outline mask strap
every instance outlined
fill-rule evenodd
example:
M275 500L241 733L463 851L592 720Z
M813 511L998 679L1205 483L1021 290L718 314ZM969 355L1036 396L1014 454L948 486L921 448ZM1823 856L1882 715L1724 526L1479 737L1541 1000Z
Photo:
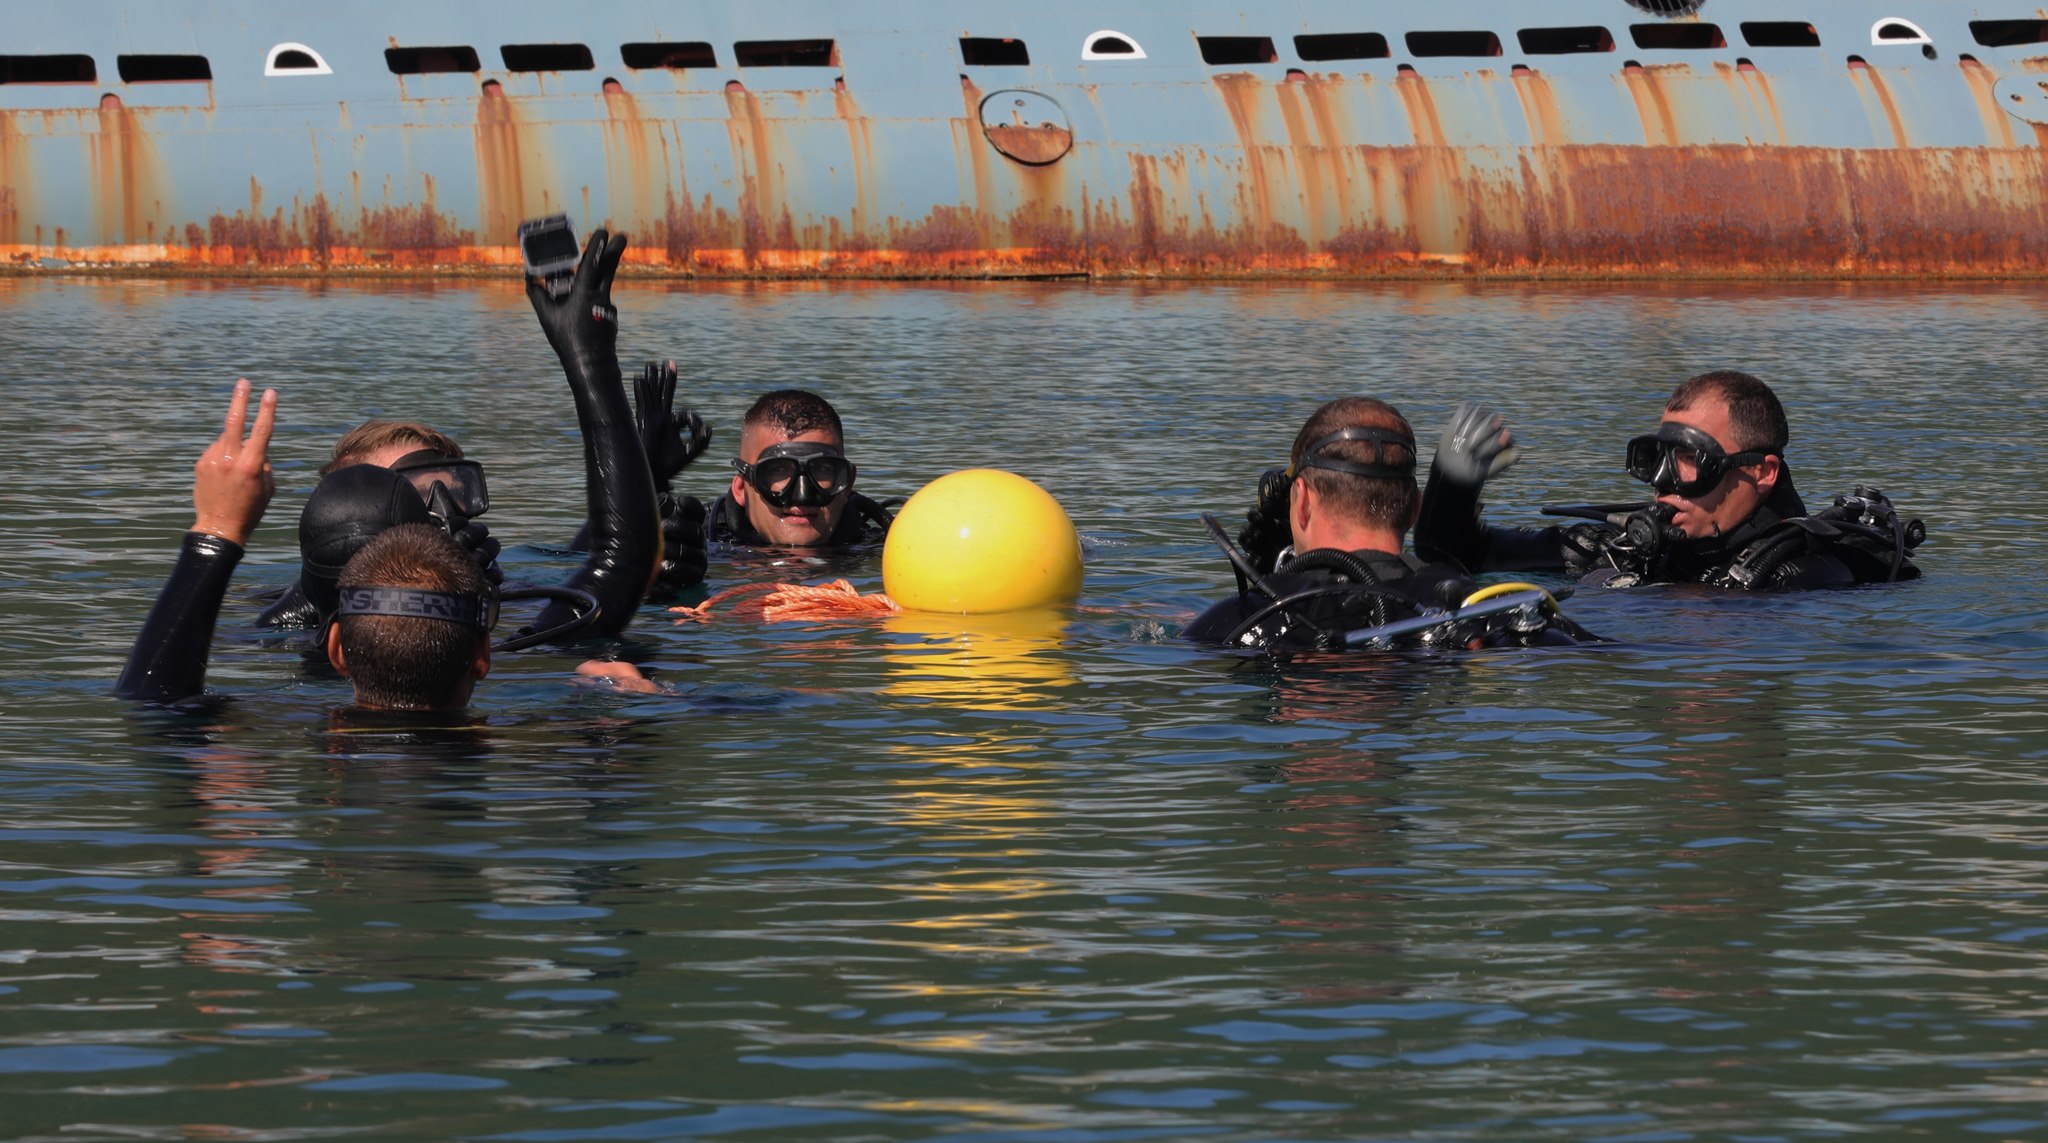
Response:
M453 622L488 633L495 618L495 602L490 596L447 593L421 589L367 586L341 589L337 616L366 615L432 619Z
M1397 479L1413 475L1416 452L1412 436L1390 429L1353 426L1344 428L1317 440L1304 450L1302 460L1294 466L1291 475L1302 469L1315 468L1371 478ZM1364 463L1320 455L1324 449L1347 440L1375 444L1373 463ZM1405 451L1406 461L1387 462L1388 446L1395 446Z

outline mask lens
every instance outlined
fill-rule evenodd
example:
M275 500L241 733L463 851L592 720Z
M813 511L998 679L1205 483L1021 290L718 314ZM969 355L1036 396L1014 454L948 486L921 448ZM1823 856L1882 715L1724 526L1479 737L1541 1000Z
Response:
M777 457L761 461L753 467L753 483L757 489L772 496L784 494L799 472L799 461L789 457Z
M431 503L436 485L444 488L449 499L461 514L470 518L482 516L488 511L489 497L482 464L468 460L455 460L424 450L399 459L390 467L413 484L424 500Z
M1705 472L1705 464L1702 457L1696 450L1683 446L1672 448L1671 454L1677 478L1682 486L1699 484Z
M850 481L851 464L844 458L835 456L818 456L810 459L806 465L806 476L827 496L835 494Z
M1633 438L1627 443L1626 468L1632 478L1645 483L1654 483L1663 459L1663 441L1654 436L1645 435Z

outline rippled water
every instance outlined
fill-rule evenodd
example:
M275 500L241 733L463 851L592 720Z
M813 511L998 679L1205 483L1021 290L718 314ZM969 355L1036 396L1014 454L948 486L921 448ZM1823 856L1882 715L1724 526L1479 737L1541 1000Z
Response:
M0 281L12 448L0 461L0 1128L13 1138L953 1139L1071 1143L1155 1139L1776 1140L2043 1136L2048 949L2042 552L2043 297L2038 288L745 286L622 289L626 354L679 358L691 401L723 429L690 490L713 491L745 403L767 386L815 386L841 406L867 489L900 493L955 467L1001 464L1043 481L1087 537L1088 586L1076 613L1043 622L673 626L650 608L623 646L674 693L626 697L566 683L577 655L537 652L500 659L471 729L416 736L349 732L329 720L343 685L304 670L296 644L249 634L247 592L291 578L295 512L333 435L373 411L425 417L488 463L513 578L554 581L579 509L580 456L564 387L515 289ZM1918 584L1757 599L1670 589L1579 595L1569 610L1621 647L1423 660L1355 656L1272 667L1182 645L1177 627L1231 582L1194 513L1235 513L1320 399L1357 390L1393 399L1431 438L1458 397L1487 399L1514 415L1528 459L1492 489L1496 519L1629 492L1618 454L1679 376L1730 364L1774 381L1794 419L1793 463L1810 500L1870 480L1930 525ZM236 583L211 681L233 699L203 717L138 710L104 694L190 518L188 477L237 373L281 389L280 497ZM714 585L842 571L878 587L874 557L835 569L714 563Z

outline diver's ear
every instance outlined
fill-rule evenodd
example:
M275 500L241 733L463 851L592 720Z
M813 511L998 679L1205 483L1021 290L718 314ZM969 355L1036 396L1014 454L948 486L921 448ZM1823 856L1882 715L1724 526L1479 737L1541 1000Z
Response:
M488 676L491 668L491 650L488 634L479 637L475 654L472 663L473 675L474 679L480 680Z
M734 502L743 510L748 507L748 488L744 479L736 473L732 479L729 491Z
M1288 515L1290 527L1298 545L1302 536L1306 535L1318 505L1311 502L1318 498L1315 490L1306 478L1298 475L1294 482L1288 504Z
M1420 517L1422 505L1421 496L1417 495L1413 501L1405 523L1402 529L1404 535L1414 529Z
M329 622L325 631L325 649L331 665L345 678L350 674L340 638L338 622Z
M1760 493L1767 495L1772 491L1782 471L1782 458L1775 454L1766 456L1757 466L1756 484Z

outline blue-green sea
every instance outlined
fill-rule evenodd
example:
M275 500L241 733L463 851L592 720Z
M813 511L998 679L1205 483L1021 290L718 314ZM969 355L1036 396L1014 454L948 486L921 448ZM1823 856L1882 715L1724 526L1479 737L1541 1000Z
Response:
M900 496L955 468L1002 466L1041 482L1082 533L1088 577L1077 607L1047 618L688 622L648 606L619 644L501 656L469 716L436 733L383 733L334 718L346 684L306 663L305 640L252 630L257 594L296 575L295 517L335 435L372 414L427 419L484 461L512 580L558 582L581 511L581 453L568 392L517 285L221 283L0 279L0 350L10 429L0 475L0 1132L15 1140L797 1140L1090 1143L1154 1140L1763 1141L2048 1138L2048 586L2043 586L2048 300L2038 285L621 285L622 358L677 360L687 401L719 429L682 488L709 497L726 483L740 413L767 388L814 388L839 406L865 492ZM1778 387L1793 420L1789 462L1810 502L1867 482L1927 523L1920 582L1778 597L1671 588L1580 592L1566 609L1615 644L1587 650L1248 659L1183 643L1179 628L1233 584L1197 513L1236 518L1317 403L1356 392L1392 400L1431 442L1462 397L1506 411L1525 459L1488 489L1490 519L1529 524L1543 505L1629 498L1621 451L1680 378L1719 366L1749 369ZM277 497L225 606L210 681L219 701L184 714L125 705L107 692L191 518L190 475L238 375L281 391ZM879 552L817 565L714 552L709 587L845 577L878 591ZM629 696L571 678L591 654L641 662L664 693Z

